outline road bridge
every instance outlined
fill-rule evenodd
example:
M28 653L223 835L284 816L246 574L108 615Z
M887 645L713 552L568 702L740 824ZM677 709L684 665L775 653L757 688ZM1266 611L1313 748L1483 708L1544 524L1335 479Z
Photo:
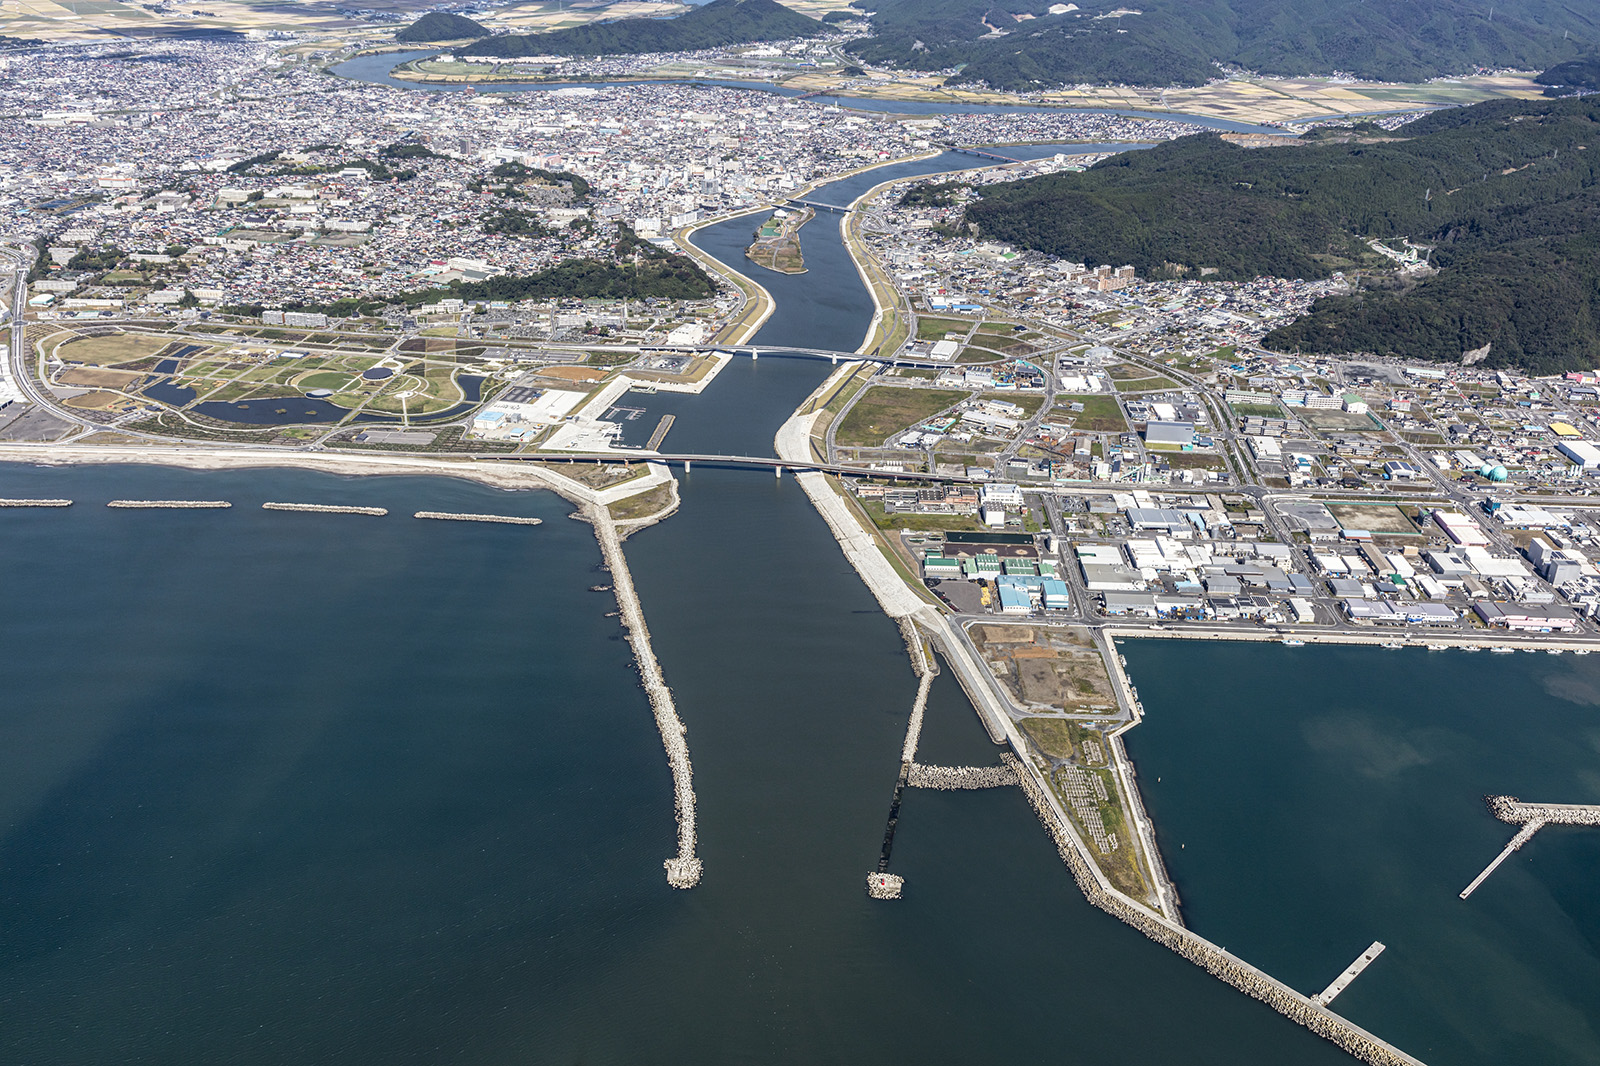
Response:
M947 150L955 154L963 154L1006 163L1017 163L1025 161L972 147L948 146Z
M807 199L794 198L786 201L787 204L804 206L819 210L825 210L836 214L847 215L851 211L848 207Z
M717 466L740 468L771 469L780 477L785 470L793 473L816 472L899 481L935 483L976 483L978 479L963 476L912 471L881 470L852 465L794 461L770 457L727 455L611 451L607 452L559 452L506 455L471 455L471 459L480 462L591 463L628 463L635 462L682 463L687 471L694 462Z

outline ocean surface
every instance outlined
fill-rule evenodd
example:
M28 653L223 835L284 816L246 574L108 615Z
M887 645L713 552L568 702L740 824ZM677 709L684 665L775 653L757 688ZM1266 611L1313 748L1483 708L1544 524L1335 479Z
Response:
M1072 1061L1081 1064L1346 1063L1344 1054L1086 904L1017 790L906 795L891 868L908 879L905 900L874 904L862 884L877 859L915 684L900 640L792 479L698 465L683 479L683 510L626 545L659 659L689 731L706 879L690 893L669 889L660 862L675 850L670 773L608 596L591 532L552 494L506 492L451 478L345 477L286 470L205 473L134 466L50 468L0 463L0 496L73 497L70 510L0 510L5 698L0 704L0 1061L31 1064L548 1064ZM1442 987L1470 973L1386 990L1417 1010L1372 1001L1418 951L1382 907L1435 858L1388 848L1392 868L1314 909L1278 897L1305 889L1282 871L1361 869L1362 833L1312 849L1312 825L1250 836L1250 863L1190 866L1191 816L1225 840L1229 822L1193 801L1232 811L1281 801L1265 771L1216 772L1248 748L1296 788L1325 755L1227 734L1228 716L1172 759L1214 793L1151 803L1196 928L1308 990L1319 988L1375 936L1392 948L1346 995L1353 1016L1437 1063L1495 1062L1467 1048ZM683 405L673 449L768 453L775 428L831 368L825 360L737 359L704 395L636 398ZM1147 788L1168 726L1199 717L1182 701L1167 719L1165 691L1230 709L1244 683L1306 676L1288 648L1253 648L1241 681L1224 646L1129 652L1152 719L1133 740ZM814 269L784 293L762 343L855 347L871 311L855 275ZM1417 907L1457 908L1454 894L1509 835L1473 805L1482 790L1570 800L1567 779L1528 762L1515 782L1454 780L1456 863ZM921 752L930 760L976 763L998 756L948 673L935 683ZM1504 759L1562 736L1575 761L1585 741L1528 719L1526 685L1509 684L1488 713L1482 747ZM1425 662L1369 692L1361 714L1429 722ZM1533 975L1546 987L1588 973L1573 947L1559 961L1483 972L1482 998ZM1580 986L1565 996L1515 995L1564 1021L1540 1039L1583 1052ZM1353 772L1368 820L1312 810L1319 832L1400 820L1401 813ZM1578 660L1536 658L1510 664L1569 693L1594 692ZM229 511L116 511L102 505L114 497L231 499ZM388 506L386 519L260 511L266 499ZM538 528L414 521L418 509L536 514ZM1446 695L1473 692L1511 657L1483 655L1440 673ZM1487 910L1525 874L1519 857L1472 899ZM1221 655L1221 668L1161 662L1178 651ZM1289 714L1263 681L1251 715ZM1397 653L1372 650L1350 661L1377 676ZM827 257L830 227L812 223L805 254ZM707 247L749 231L740 220L701 234ZM1546 829L1523 855L1573 846ZM1522 916L1527 930L1583 903ZM1593 867L1569 853L1572 884Z
M1317 992L1377 939L1388 948L1334 1003L1334 1009L1431 1064L1536 1065L1600 1062L1600 900L1595 891L1600 829L1546 826L1464 902L1457 895L1499 852L1518 829L1492 818L1483 804L1484 794L1512 794L1529 801L1600 804L1600 660L1539 654L1129 640L1121 648L1148 715L1125 739L1190 927L1297 988Z

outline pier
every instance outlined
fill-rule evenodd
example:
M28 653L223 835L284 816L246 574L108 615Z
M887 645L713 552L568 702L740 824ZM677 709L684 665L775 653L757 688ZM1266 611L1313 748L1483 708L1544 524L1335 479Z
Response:
M140 500L115 500L107 502L107 507L122 509L224 509L233 507L232 502L224 501Z
M266 502L261 506L265 510L319 513L342 514L352 514L372 516L385 516L389 513L387 508L375 507L331 505L277 502Z
M412 517L425 519L528 525L539 525L543 522L540 518L482 514L425 511L418 511Z
M612 580L624 627L666 751L674 783L678 844L677 855L664 861L667 881L675 889L690 889L700 882L704 864L696 855L696 815L689 750L684 738L687 730L677 714L671 691L666 685L653 650L640 604L613 520L604 505L586 508Z
M73 501L68 499L0 499L0 507L20 508L35 507L67 507L72 505Z
M1324 1008L1346 989L1387 947L1382 942L1374 941L1367 950L1346 968L1323 992L1312 998L1312 1002Z
M662 416L646 445L646 450L653 452L657 450L675 421L675 415L667 414Z
M1499 854L1458 896L1463 900L1468 899L1485 880L1516 851L1521 849L1546 824L1600 826L1600 805L1525 803L1512 796L1486 796L1486 802L1491 812L1501 821L1524 826Z

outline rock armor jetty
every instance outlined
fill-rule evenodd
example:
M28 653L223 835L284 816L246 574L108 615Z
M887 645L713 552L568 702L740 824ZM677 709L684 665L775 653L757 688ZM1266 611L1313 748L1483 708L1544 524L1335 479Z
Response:
M696 817L691 765L685 735L687 731L676 711L672 695L664 679L653 651L642 610L614 522L603 504L587 510L613 582L613 589L644 688L651 704L673 776L678 837L678 855L664 861L668 883L674 888L687 889L699 884L704 866L696 854Z

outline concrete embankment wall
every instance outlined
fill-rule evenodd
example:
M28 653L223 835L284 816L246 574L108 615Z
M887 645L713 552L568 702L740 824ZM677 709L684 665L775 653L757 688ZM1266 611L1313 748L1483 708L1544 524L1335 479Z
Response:
M686 729L676 712L675 705L651 646L649 634L615 526L605 507L599 506L586 509L610 572L623 623L666 750L673 778L678 836L678 855L665 861L668 882L675 888L688 889L699 883L704 867L696 855L696 813L688 746L685 739Z
M1017 764L1018 760L1009 752L1001 758L1013 764L1017 779L1082 891L1092 904L1130 925L1244 993L1263 1002L1360 1059L1378 1066L1421 1066L1420 1061L1399 1050L1199 936L1107 890L1049 804L1033 777Z

